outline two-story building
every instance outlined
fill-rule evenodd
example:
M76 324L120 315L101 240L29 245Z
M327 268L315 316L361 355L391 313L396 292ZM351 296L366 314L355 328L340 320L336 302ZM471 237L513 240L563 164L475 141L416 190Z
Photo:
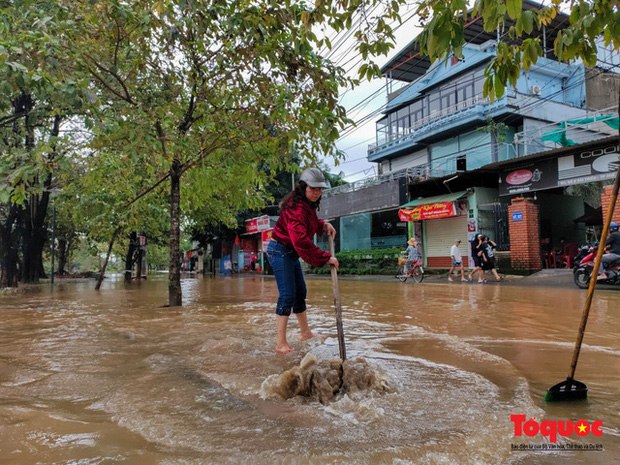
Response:
M368 160L377 163L380 176L325 192L320 215L340 228L340 250L398 246L404 247L408 236L415 236L422 245L427 267L449 267L449 249L457 238L467 245L477 231L489 235L505 250L510 250L510 231L509 205L514 197L529 196L537 204L539 236L576 242L585 241L585 225L572 222L585 214L584 199L578 195L567 195L566 186L613 177L613 169L589 177L569 167L580 163L569 160L579 144L593 144L617 133L618 57L601 47L599 66L589 69L580 62L560 63L554 55L553 45L557 32L568 23L568 16L560 14L547 26L532 34L540 39L545 54L527 72L522 70L516 86L507 88L504 95L492 102L483 96L484 70L495 55L499 32L484 32L480 19L468 21L464 32L467 43L463 48L463 58L452 57L432 63L420 54L416 40L412 41L381 69L386 79L387 104L376 126L376 141L368 147ZM536 8L536 3L524 1L525 8ZM559 183L558 172L562 170L567 178Z

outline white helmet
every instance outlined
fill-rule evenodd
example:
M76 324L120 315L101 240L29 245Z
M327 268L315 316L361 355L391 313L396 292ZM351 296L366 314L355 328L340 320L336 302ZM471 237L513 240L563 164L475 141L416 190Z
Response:
M325 180L323 173L317 168L308 168L303 171L300 177L300 181L304 182L309 186L315 188L329 188Z

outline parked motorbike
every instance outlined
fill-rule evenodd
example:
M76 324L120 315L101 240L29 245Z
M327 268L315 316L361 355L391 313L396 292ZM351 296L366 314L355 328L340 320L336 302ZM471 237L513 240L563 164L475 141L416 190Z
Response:
M597 242L589 243L583 245L579 247L577 255L573 259L570 267L574 270L579 267L582 260L591 253L594 247L594 253L596 257L596 251L598 248L598 240Z
M598 243L596 243L591 246L589 246L587 252L580 260L578 264L573 270L574 281L577 286L582 289L588 289L598 249ZM599 280L600 283L607 284L620 284L620 261L614 261L604 271L607 277L608 278ZM580 255L582 251L585 246L580 247Z

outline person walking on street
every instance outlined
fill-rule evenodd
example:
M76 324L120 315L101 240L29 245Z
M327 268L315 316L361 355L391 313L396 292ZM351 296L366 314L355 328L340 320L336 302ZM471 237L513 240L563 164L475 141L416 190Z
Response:
M466 281L464 274L464 269L462 257L459 248L461 241L460 239L456 239L454 244L451 248L451 257L452 265L449 272L448 280L453 282L452 275L453 271L457 266L460 267L461 275L461 281Z
M497 282L503 280L499 275L496 269L495 264L494 249L496 248L496 243L493 242L488 236L484 236L482 244L482 256L483 260L482 265L482 270L490 270L493 274Z
M300 328L300 340L306 340L315 336L309 327L306 311L306 300L307 290L299 258L316 267L327 265L333 266L338 270L339 264L337 259L315 245L313 241L314 235L326 233L335 238L336 232L332 225L319 219L316 212L319 206L323 188L328 187L321 171L316 168L308 168L302 172L300 179L292 191L285 196L280 204L281 213L272 233L272 239L269 243L266 252L275 277L279 295L276 307L276 322L277 336L276 353L291 353L286 334L288 321L291 311L296 315Z
M482 242L483 234L477 234L470 244L471 246L471 254L474 264L474 268L470 272L467 278L467 281L472 282L472 277L478 274L478 283L485 284L486 282L484 279L484 272L481 267L482 261Z

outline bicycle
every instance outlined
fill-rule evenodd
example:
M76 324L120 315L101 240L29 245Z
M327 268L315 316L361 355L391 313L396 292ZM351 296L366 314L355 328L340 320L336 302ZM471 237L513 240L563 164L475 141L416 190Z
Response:
M419 261L413 262L409 261L405 258L399 257L398 261L399 265L398 271L396 277L398 279L402 282L406 282L410 276L416 283L421 283L424 278L424 270L422 264L423 263ZM408 270L405 274L405 266L408 266Z

